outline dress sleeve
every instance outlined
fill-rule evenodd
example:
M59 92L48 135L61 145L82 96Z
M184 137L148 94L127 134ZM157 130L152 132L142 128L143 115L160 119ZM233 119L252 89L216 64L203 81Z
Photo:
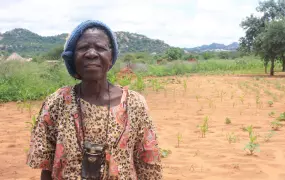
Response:
M157 135L155 131L155 127L148 112L148 107L144 97L140 95L139 96L140 106L138 110L140 112L136 115L140 116L138 118L140 122L137 140L134 151L134 162L136 170L137 175L139 180L158 180L162 179L162 168L159 150L157 138Z
M27 164L31 167L37 169L49 170L52 171L52 165L53 163L55 150L56 140L54 121L54 115L51 111L51 107L53 106L53 103L48 97L45 102L42 105L42 107L39 113L35 124L32 130L31 135L30 146L27 158Z

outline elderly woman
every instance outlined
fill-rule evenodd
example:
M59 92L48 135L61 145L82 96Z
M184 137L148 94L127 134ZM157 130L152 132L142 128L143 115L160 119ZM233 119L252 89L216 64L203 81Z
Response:
M30 150L28 154L27 164L33 168L38 168L42 169L41 179L105 179L119 179L123 180L136 179L140 180L157 179L162 179L162 171L158 145L154 127L148 113L148 108L145 100L143 96L136 92L123 87L116 86L111 84L107 81L107 73L112 67L116 61L118 53L118 48L115 36L108 26L98 21L86 21L76 27L67 40L62 55L69 74L82 82L74 86L69 86L63 87L47 97L43 105L34 128L32 132Z

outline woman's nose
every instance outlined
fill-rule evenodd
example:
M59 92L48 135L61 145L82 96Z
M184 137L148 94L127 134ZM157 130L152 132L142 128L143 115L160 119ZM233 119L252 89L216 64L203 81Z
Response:
M85 55L87 58L92 59L97 58L98 57L98 53L94 48L90 48Z

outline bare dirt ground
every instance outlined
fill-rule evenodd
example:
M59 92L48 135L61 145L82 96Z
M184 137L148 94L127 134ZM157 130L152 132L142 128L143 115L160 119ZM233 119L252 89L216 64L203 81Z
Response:
M165 83L164 88L156 92L151 88L144 93L151 111L151 115L158 131L158 136L161 148L173 151L167 158L163 158L164 180L184 180L194 179L219 180L223 179L228 180L285 180L285 127L281 127L273 136L265 141L266 135L270 134L271 127L270 122L284 112L285 96L285 79L281 78L218 76L193 76L181 78L171 77L160 79L161 84ZM16 103L7 103L0 106L0 179L39 179L40 171L31 169L25 165L26 153L29 143L30 132L25 122L30 120L27 110L22 111L17 109ZM257 140L260 145L260 152L256 152L252 155L248 155L244 148L249 141L249 135L241 129L252 124L254 132L258 135ZM209 128L205 138L202 138L198 127L207 115L209 119ZM226 136L231 132L238 141L230 144ZM32 112L37 114L40 102L36 102ZM179 147L177 147L178 133L182 137ZM231 124L225 124L225 118L231 119ZM268 101L272 101L274 105L270 107Z

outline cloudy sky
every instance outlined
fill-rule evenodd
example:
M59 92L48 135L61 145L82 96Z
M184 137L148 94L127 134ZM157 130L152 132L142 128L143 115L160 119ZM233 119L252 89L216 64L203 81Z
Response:
M0 32L3 33L14 28L25 28L41 35L53 35L63 33L68 33L79 23L88 19L95 19L103 21L107 24L115 31L127 31L142 34L155 39L159 39L173 46L184 47L193 47L214 42L219 43L230 44L231 42L238 41L239 37L243 36L244 32L239 25L244 18L254 12L258 4L258 0L84 0L80 1L76 0L0 0Z

